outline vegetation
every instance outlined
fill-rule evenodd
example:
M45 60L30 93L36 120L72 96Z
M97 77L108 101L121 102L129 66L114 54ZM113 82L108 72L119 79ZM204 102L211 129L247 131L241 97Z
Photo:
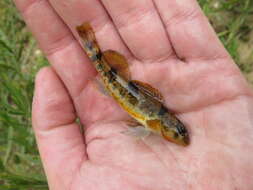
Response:
M34 77L39 68L48 63L36 46L35 41L27 30L24 23L14 7L10 0L1 0L0 3L0 85L0 190L10 190L47 189L47 183L43 173L32 129L31 128L31 107L34 83Z
M48 64L46 59L38 48L34 39L25 26L25 25L14 6L11 0L1 0L0 3L0 190L38 190L48 189L46 179L44 175L31 126L31 108L34 84L34 77L37 71L42 67ZM219 37L248 80L253 84L253 9L253 0L198 0L205 13L209 18Z

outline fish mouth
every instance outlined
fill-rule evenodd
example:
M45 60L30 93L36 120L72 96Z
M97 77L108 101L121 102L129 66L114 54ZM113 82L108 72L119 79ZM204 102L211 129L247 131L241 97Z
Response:
M188 135L189 134L185 134L187 135L181 136L180 137L176 139L172 137L170 137L163 135L164 138L169 141L181 146L188 146L190 143L190 139Z
M184 146L188 146L190 143L190 139L188 135L187 135L183 137L182 142L183 147Z
M176 140L172 140L173 142L179 145L184 146L188 146L190 143L190 139L188 134L184 135L186 136L181 136L181 138L179 138Z

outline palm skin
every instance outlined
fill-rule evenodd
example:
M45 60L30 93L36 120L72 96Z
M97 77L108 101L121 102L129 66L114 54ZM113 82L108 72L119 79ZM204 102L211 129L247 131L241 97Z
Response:
M196 2L192 0L186 5L182 5L179 1L166 1L160 0L154 1L157 9L146 11L153 6L148 0L136 1L120 0L116 2L103 0L104 8L98 1L65 1L53 0L49 2L33 0L28 1L16 0L15 2L54 68L45 68L40 71L36 79L36 86L33 107L33 124L39 149L49 184L50 188L54 190L63 189L104 189L117 190L122 188L134 190L149 189L163 190L168 189L221 190L232 189L249 190L253 189L253 166L251 162L253 158L253 120L251 116L253 112L253 101L251 89L247 85L240 72L219 42L198 7ZM166 106L175 111L188 128L191 142L188 147L181 147L164 140L160 136L153 135L141 140L137 140L120 132L126 129L129 116L110 98L100 93L94 84L93 80L97 75L81 48L66 25L70 27L75 35L74 27L85 21L90 21L95 28L97 38L103 49L111 49L119 51L128 58L133 79L147 82L160 90L164 97ZM85 129L84 135L80 132L79 127L74 121L78 116ZM177 9L174 15L170 15L163 9L171 7L170 13ZM146 21L144 16L147 12L152 12ZM112 18L113 23L105 12L105 7ZM155 16L154 12L158 12L161 17Z

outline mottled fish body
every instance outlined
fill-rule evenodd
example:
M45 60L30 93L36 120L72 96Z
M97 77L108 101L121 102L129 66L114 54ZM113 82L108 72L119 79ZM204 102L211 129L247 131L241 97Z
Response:
M125 111L147 129L162 136L167 140L177 144L185 146L189 144L189 138L188 133L183 123L168 109L162 104L160 93L154 88L148 84L139 81L129 80L122 70L127 69L127 61L122 55L112 50L108 50L102 53L101 51L95 37L95 35L89 23L85 23L82 25L77 27L77 30L82 40L84 50L100 75L106 88L109 93Z

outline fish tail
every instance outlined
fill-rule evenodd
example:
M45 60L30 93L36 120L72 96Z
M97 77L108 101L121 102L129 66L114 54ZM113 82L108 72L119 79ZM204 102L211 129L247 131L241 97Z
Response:
M84 49L91 61L94 65L96 69L102 76L106 75L106 71L107 73L110 69L109 65L104 61L102 61L102 57L103 55L98 44L96 40L95 34L90 24L86 22L81 25L76 27L78 33L81 39L83 46Z
M78 26L77 25L77 30L79 35L84 42L92 42L96 41L94 32L90 24L88 23L83 23L82 25Z
M95 56L97 56L97 54L101 54L100 48L96 40L95 34L91 26L88 22L86 22L81 25L76 27L78 33L81 38L81 40L83 44L83 46L86 52L91 59Z

